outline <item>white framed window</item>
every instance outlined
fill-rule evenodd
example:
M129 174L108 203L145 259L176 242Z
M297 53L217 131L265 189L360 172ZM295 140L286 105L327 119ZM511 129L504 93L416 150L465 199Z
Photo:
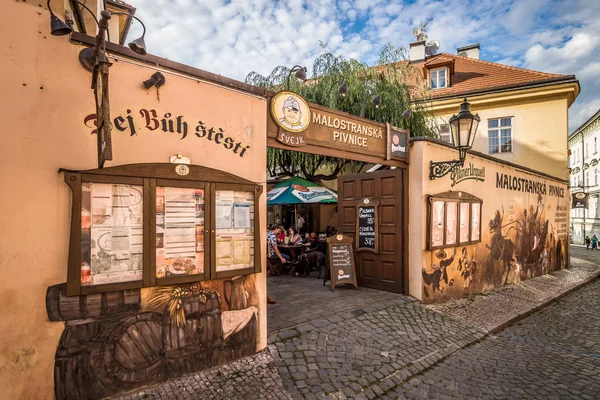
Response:
M593 145L594 154L598 153L597 152L597 137L594 137L594 147Z
M597 166L594 170L594 185L598 185L598 169Z
M585 173L584 186L585 186L589 185L590 181L589 180L589 171L586 171Z
M447 87L447 81L446 76L447 70L446 66L441 68L433 69L429 71L430 77L430 88L433 89L443 88Z
M589 143L585 143L585 158L587 159L589 155Z
M441 140L447 143L452 144L453 142L451 131L450 124L440 124L439 126L439 130L440 138Z
M489 154L498 153L503 153L512 152L512 117L501 117L503 118L488 119L488 127L489 149Z

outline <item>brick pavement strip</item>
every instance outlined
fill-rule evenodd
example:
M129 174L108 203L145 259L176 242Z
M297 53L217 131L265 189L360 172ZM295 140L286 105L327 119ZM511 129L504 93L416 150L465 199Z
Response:
M561 300L559 309L553 306L529 317L550 330L537 329L523 323L496 336L486 336L490 326L481 324L486 303L488 318L494 317L496 323L519 316L519 306L523 304L541 304L598 274L600 267L580 259L572 269L557 272L553 278L543 277L540 284L529 282L502 289L484 298L510 298L505 304L511 305L512 309L495 309L499 316L490 315L494 301L483 302L467 311L451 312L462 308L423 306L417 302L397 298L356 310L348 310L334 317L329 316L270 335L268 348L259 353L214 369L174 379L115 397L122 400L153 399L270 399L479 398L545 398L564 397L595 398L599 392L600 328L600 303L597 299L600 283L595 283ZM583 302L579 308L589 308L578 314L570 310L573 301ZM591 321L588 333L580 323L583 316ZM564 374L552 357L570 367ZM593 261L595 254L585 253L576 255Z

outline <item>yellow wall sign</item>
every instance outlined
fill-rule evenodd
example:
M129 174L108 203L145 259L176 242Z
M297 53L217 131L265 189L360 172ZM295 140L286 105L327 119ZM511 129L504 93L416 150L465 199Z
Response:
M276 124L281 128L289 132L298 133L302 132L308 128L311 120L311 111L307 102L298 94L288 91L283 91L276 94L271 101L271 115Z

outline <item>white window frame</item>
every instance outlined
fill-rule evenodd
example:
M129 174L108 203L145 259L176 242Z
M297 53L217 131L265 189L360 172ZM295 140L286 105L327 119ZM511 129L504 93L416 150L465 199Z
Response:
M488 153L492 154L513 153L513 125L512 116L507 116L503 117L493 118L488 119ZM509 131L510 143L510 150L502 150L503 145L502 142L502 138L507 136L502 132L507 130ZM492 151L491 145L492 137L493 132L495 134L498 141L497 147L497 151ZM511 120L510 121L510 125L502 125L502 121L507 119ZM491 121L497 121L497 127L489 127Z
M451 144L453 144L453 140L452 135L450 124L446 123L442 123L438 125L439 135L440 133L440 139L445 142ZM447 128L447 132L443 131ZM445 139L446 136L449 139Z
M448 82L448 73L447 75L448 67L440 67L442 68L437 68L429 70L429 85L431 89L435 90L449 87ZM439 73L443 73L444 83L442 87L440 84L440 77L443 76Z
M597 186L598 184L598 169L596 166L594 169L594 185Z
M585 143L585 159L587 159L589 155L589 143Z
M592 154L596 154L597 152L597 137L594 137L594 153Z

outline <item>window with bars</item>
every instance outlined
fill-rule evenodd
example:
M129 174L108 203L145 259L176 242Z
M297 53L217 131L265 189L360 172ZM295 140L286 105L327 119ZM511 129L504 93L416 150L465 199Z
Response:
M512 152L512 117L501 117L503 118L489 119L488 122L489 154L500 153L505 153Z
M436 89L443 88L447 87L446 77L447 67L442 67L444 68L439 68L430 70L430 89Z

